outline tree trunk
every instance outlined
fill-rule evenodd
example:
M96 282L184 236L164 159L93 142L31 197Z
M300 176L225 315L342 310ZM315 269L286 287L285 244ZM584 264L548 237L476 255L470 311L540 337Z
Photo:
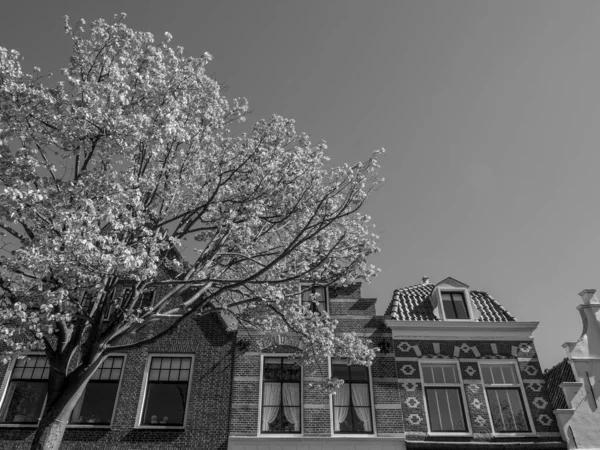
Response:
M73 410L76 404L83 393L92 374L100 364L103 358L99 358L93 363L82 373L78 377L69 379L64 375L64 371L60 372L55 369L51 366L48 384L48 391L46 404L42 418L40 421L31 446L31 450L59 450L65 430Z
M61 444L68 420L61 420L54 414L45 414L40 422L32 443L31 450L59 450ZM64 414L60 414L57 416L65 416Z

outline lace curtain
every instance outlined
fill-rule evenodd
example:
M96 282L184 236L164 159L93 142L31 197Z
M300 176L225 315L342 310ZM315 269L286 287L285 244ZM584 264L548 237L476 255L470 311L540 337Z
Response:
M281 385L278 383L264 383L263 394L263 404L268 406L263 406L262 427L262 431L268 431L271 422L273 422L279 413L279 406L281 397Z
M300 431L300 407L297 405L300 405L300 385L296 383L285 383L283 386L283 400L284 412L286 419L294 425L294 431Z
M335 431L340 432L340 424L345 421L348 413L349 407L349 399L350 395L349 389L349 385L345 384L334 390L335 394L333 397L334 411L334 427Z
M364 384L352 384L352 401L354 406L354 410L359 419L364 423L364 431L368 432L372 431L369 393L368 385Z

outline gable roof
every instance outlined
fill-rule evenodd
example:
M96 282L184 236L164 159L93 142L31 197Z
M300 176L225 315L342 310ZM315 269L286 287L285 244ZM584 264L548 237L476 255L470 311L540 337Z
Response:
M386 315L391 315L393 319L403 321L436 321L438 320L433 313L433 308L430 297L436 285L427 283L415 285L400 289L394 291L393 298L386 312ZM478 309L481 314L478 321L483 322L511 322L517 320L508 311L486 292L474 290L469 290L474 307Z

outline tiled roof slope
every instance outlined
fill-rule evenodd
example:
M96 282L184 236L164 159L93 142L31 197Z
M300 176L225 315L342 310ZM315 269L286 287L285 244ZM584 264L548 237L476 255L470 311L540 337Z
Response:
M544 372L544 376L546 383L546 387L549 393L553 409L567 409L568 407L562 390L559 385L564 382L571 382L575 381L573 372L567 358L565 359L550 369L549 369Z
M433 315L433 308L429 298L435 286L434 284L420 284L395 290L392 300L385 314L390 315L397 320L412 321L435 321L439 320ZM508 311L486 292L474 290L469 290L473 304L480 312L481 316L478 320L484 322L508 322L516 320Z

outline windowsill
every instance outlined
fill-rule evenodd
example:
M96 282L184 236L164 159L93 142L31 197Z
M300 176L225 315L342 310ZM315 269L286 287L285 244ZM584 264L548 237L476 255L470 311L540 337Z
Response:
M354 437L363 438L373 438L377 437L375 433L333 433L332 436L333 437L350 438Z
M298 438L302 438L304 437L303 433L266 433L262 432L260 433L259 433L258 437L265 438L286 438L291 439Z
M442 437L469 437L473 436L473 432L428 432L428 436Z
M136 429L140 429L151 430L155 429L162 430L170 430L168 429L175 430L180 430L180 431L185 429L185 426L177 426L157 425L139 425L134 428Z
M83 428L87 429L91 428L100 429L110 429L112 425L108 424L67 424L67 428Z
M524 432L498 433L494 432L493 431L492 436L496 438L509 437L533 437L538 435L537 433L533 432Z
M33 424L5 423L0 423L0 427L7 427L30 428L37 428L38 426L38 424Z

